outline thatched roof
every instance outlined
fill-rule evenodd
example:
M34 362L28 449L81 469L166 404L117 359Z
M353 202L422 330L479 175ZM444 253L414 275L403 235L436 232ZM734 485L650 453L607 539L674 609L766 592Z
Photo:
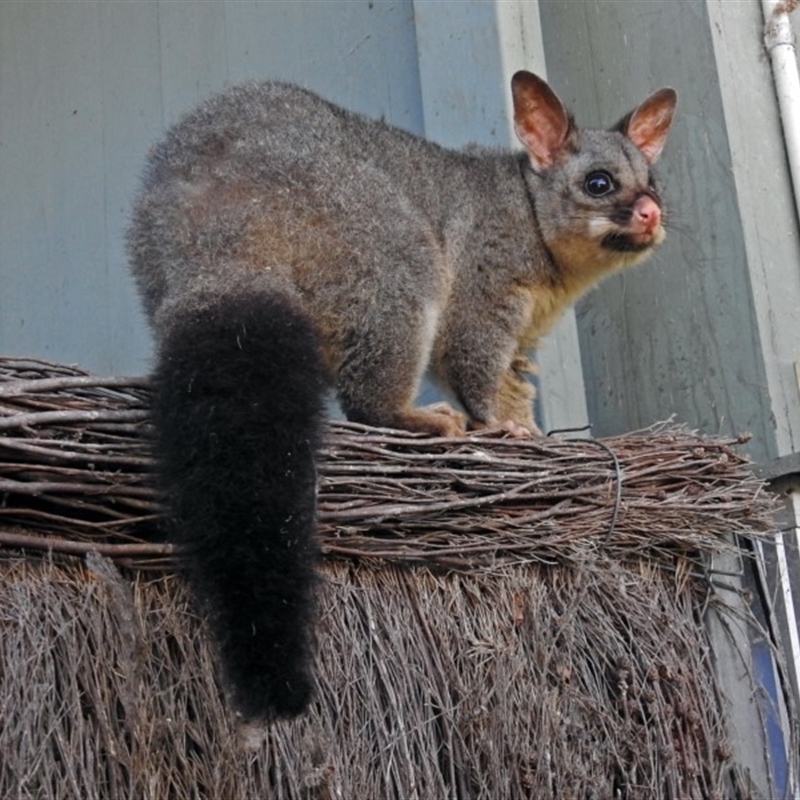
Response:
M1 797L304 798L698 798L746 796L740 767L733 759L702 612L715 598L706 570L708 555L770 530L772 504L732 440L702 437L670 424L609 440L509 440L484 435L448 441L333 423L321 466L319 535L323 551L317 650L319 692L308 716L273 726L260 737L239 729L223 703L206 637L174 568L170 546L153 538L160 510L146 438L148 391L144 380L97 378L69 367L8 359L0 362L0 772Z

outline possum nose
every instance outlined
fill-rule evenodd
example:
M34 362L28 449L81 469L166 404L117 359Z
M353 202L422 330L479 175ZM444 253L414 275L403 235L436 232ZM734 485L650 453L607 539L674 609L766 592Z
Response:
M661 221L661 210L658 204L649 195L641 195L635 202L633 206L633 213L631 223L632 232L638 234L652 234L659 228Z

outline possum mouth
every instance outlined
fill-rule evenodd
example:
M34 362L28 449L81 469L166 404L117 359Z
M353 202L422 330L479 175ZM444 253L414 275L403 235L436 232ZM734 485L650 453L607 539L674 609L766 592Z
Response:
M613 232L605 235L601 241L601 246L607 249L623 253L642 253L650 249L657 243L654 237L639 238L633 235L620 232Z

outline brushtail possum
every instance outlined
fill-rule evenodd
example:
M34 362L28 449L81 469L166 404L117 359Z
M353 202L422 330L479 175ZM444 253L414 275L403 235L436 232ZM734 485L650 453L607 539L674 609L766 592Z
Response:
M664 147L677 97L668 87L651 95L611 130L580 130L546 81L524 70L512 77L515 127L524 150L446 149L391 126L347 111L299 87L273 82L243 84L212 98L178 122L150 153L128 235L129 257L158 345L153 402L160 473L194 593L207 610L232 704L246 719L296 716L307 706L313 689L315 458L320 442L326 388L332 387L350 420L447 436L493 425L536 433L527 352L572 302L604 276L640 260L664 239L662 202L651 168ZM426 369L458 400L463 412L446 405L418 409L414 400Z

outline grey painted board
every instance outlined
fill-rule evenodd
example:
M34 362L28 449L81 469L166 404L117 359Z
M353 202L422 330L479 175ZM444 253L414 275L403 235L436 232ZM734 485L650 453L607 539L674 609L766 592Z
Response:
M148 368L150 337L141 315L138 298L128 269L124 245L124 233L144 149L162 125L162 88L160 82L160 55L157 7L150 3L129 2L120 4L104 2L99 6L100 40L102 67L98 82L103 110L102 125L103 151L95 156L101 158L103 171L102 190L105 201L105 258L99 262L89 261L81 267L87 272L108 275L107 295L102 300L107 308L108 322L88 326L93 346L89 354L75 352L72 359L98 371L140 373Z
M235 82L265 75L302 84L319 92L331 100L355 111L385 118L392 123L418 134L423 132L413 3L409 0L323 0L316 2L242 0L226 4L226 24L230 81Z
M21 344L7 349L78 361L85 352L98 359L104 344L92 331L95 326L107 334L110 328L110 294L114 291L106 267L106 199L104 195L104 151L102 86L104 65L101 44L100 6L86 3L87 14L75 12L73 4L8 3L0 7L0 108L0 190L3 196L0 223L1 280L0 329L3 344L9 340ZM80 41L80 48L68 45Z
M159 81L162 106L162 125L172 124L184 112L227 84L229 76L227 49L226 7L220 2L179 2L159 2L154 4L157 15Z
M584 113L579 122L608 125L660 85L674 85L680 93L679 115L661 167L670 212L668 241L649 263L612 278L580 302L578 317L589 413L597 433L609 434L644 426L671 416L709 433L753 432L751 451L760 461L775 454L776 448L759 325L755 311L739 193L730 148L710 26L705 0L606 0L601 3L566 3L544 0L540 3L548 69L554 85ZM781 148L780 141L764 136L764 148ZM575 53L587 53L589 58L575 58Z
M81 364L96 371L141 373L149 368L150 340L125 260L123 233L147 148L169 123L210 93L246 78L284 78L316 89L336 101L420 133L422 120L412 0L326 0L322 2L185 2L181 0L118 2L103 0L80 2L4 0L0 9L0 354L42 357Z
M758 4L739 3L731 5L723 0L710 0L708 7L733 171L741 217L753 299L770 403L770 423L774 429L776 454L783 456L800 451L800 391L796 366L800 359L800 233L789 171L781 138L781 128L769 61L765 56L761 35L762 15Z
M513 130L509 80L515 71L525 68L545 74L537 3L529 0L505 0L501 3L475 2L450 3L414 0L425 130L427 136L447 146L462 146L468 143L520 148ZM538 418L544 429L584 426L587 420L577 332L571 310L548 336L536 356L540 368Z
M212 92L242 80L269 77L301 83L344 105L453 146L472 142L509 145L509 76L524 66L544 71L536 2L432 2L425 0L222 1L66 2L0 2L0 267L0 353L34 355L81 364L100 372L145 372L149 366L151 342L125 262L124 230L146 150L167 125ZM550 425L584 424L585 416L576 331L571 316L542 355L544 400Z
M509 88L503 73L496 8L494 3L482 2L443 3L420 0L414 3L422 90L425 132L428 137L447 146L460 147L470 143L476 143L506 147L510 144L507 116Z

